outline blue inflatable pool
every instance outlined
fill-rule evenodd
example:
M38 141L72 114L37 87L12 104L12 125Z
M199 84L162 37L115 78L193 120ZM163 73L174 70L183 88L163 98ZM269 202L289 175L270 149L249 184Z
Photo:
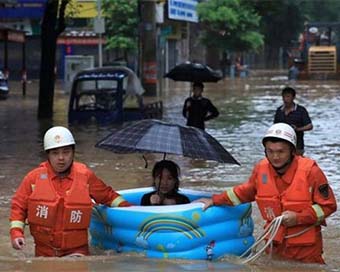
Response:
M253 221L251 217L251 204L243 204L236 207L225 206L221 207L212 207L202 212L203 203L192 203L181 205L155 206L136 206L124 208L111 208L104 206L96 206L93 210L90 228L92 246L124 252L131 252L144 253L147 257L158 258L203 259L213 260L228 255L240 255L244 252L254 243L253 230ZM118 191L130 202L139 205L142 195L154 189L148 187ZM187 195L191 201L201 197L210 197L211 193L182 189L181 193Z

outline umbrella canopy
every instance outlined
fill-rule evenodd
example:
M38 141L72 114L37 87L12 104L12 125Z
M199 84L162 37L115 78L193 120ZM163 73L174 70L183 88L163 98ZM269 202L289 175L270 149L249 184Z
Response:
M239 164L225 148L214 138L206 132L197 128L179 125L151 119L142 120L114 132L110 134L96 144L97 147L112 151L116 153L133 153L137 152L146 153L167 153L180 155L192 158L211 160L224 163Z
M176 66L164 76L177 81L202 82L216 82L222 79L222 77L220 73L214 70L208 66L200 63L190 62L188 61L183 63Z

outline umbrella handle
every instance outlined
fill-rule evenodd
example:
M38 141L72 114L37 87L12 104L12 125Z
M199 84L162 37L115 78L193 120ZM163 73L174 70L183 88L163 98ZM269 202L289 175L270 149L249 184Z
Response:
M160 190L162 178L162 175L163 169L161 173L160 173L158 186L157 189L157 193L160 197Z
M159 178L160 179L159 182L157 190L157 194L160 195L160 191L159 190L161 185L162 177L162 171ZM166 153L164 153L163 155L163 159L164 161L166 157Z
M148 163L146 158L143 154L142 157L144 159L145 163L145 168L149 167L148 166Z

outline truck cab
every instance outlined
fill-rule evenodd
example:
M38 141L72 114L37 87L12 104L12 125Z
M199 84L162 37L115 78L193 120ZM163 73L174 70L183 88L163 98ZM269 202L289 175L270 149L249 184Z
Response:
M103 124L118 123L149 118L162 119L163 106L161 101L156 101L148 104L144 104L142 95L143 91L139 90L141 86L137 77L131 70L126 67L116 67L110 67L94 68L81 71L74 77L70 97L68 115L68 119L69 123L82 123L94 120L99 123ZM133 82L133 89L128 85Z
M299 54L293 54L290 63L290 70L296 66L298 69L298 79L334 79L339 78L340 73L339 62L339 45L338 37L340 33L340 22L315 22L305 24L305 29L300 38L300 45L298 51L294 50Z

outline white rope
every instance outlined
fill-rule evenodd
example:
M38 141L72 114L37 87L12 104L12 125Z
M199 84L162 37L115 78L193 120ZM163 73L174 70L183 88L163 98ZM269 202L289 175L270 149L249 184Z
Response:
M283 219L282 215L273 219L265 229L264 231L251 247L240 256L240 258L242 258L248 254L250 251L251 253L240 263L244 264L248 263L257 259L268 246L272 244L272 242L278 231L280 226ZM265 244L261 249L257 251L257 247L264 239L268 239Z
M276 235L279 229L283 219L283 215L282 215L273 219L265 229L258 239L257 239L253 245L240 256L240 258L246 257L241 263L244 264L254 261L260 256L265 249L269 246L272 248L272 242ZM310 229L314 227L314 225L311 226L306 228L296 233L288 235L285 236L284 239L295 237L300 235L304 233ZM266 243L257 251L257 249L258 245L265 239L267 239ZM250 252L252 252L247 256L246 255ZM272 250L269 252L272 253Z
M306 232L312 228L316 226L315 225L311 225L311 226L304 229L299 232L292 234L288 235L284 237L285 239L295 237L300 235Z

